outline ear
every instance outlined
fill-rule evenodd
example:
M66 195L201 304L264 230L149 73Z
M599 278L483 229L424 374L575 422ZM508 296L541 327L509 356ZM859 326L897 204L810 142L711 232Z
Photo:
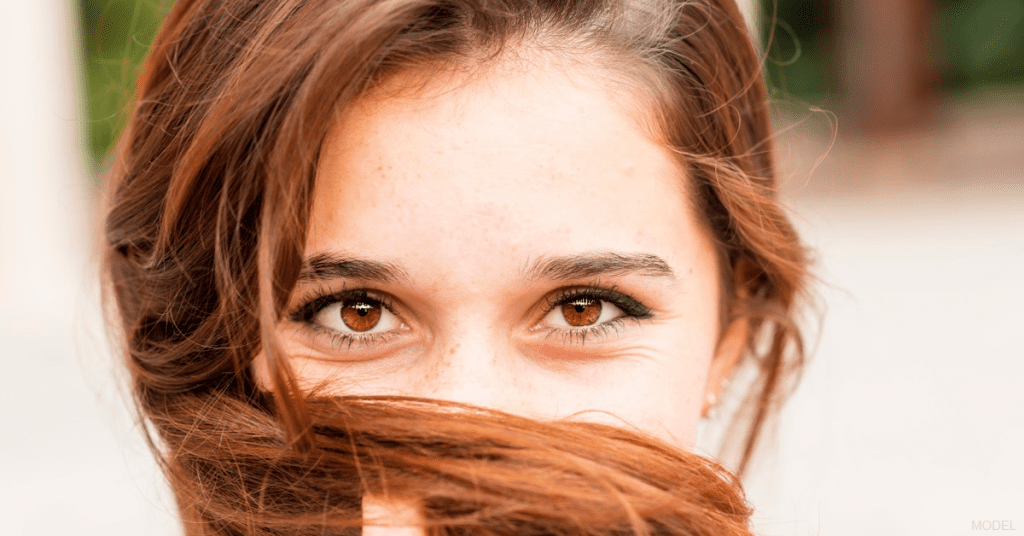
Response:
M745 317L735 319L728 325L718 343L710 367L704 391L704 401L701 415L707 418L709 411L719 402L724 387L732 376L735 369L743 354L748 339L750 328L749 320Z

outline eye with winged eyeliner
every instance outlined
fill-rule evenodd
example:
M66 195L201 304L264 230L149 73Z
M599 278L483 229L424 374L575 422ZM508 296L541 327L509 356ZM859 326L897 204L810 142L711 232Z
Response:
M560 334L567 343L584 343L590 339L620 331L627 321L639 321L653 317L648 307L635 298L612 287L595 284L588 287L564 287L548 294L543 319L556 315L555 308L574 300L578 303L591 303L589 312L598 315L582 324L567 323L562 316L560 325L546 324L543 320L530 328L531 332L547 330L547 337ZM580 254L540 257L524 266L520 276L523 282L534 281L570 282L603 277L635 276L676 279L672 269L662 258L647 253L589 252ZM288 317L317 337L328 337L336 350L369 347L389 341L400 334L395 330L371 333L345 333L316 322L316 316L328 307L340 303L345 308L345 300L363 300L378 304L381 309L401 320L401 315L387 294L365 288L328 292L321 287L304 300ZM335 280L351 281L360 284L409 285L412 281L407 270L397 262L353 257L341 252L325 252L311 256L304 263L299 276L299 283L318 282L322 284ZM607 318L617 311L615 318Z
M380 346L400 336L402 329L368 332L348 332L332 328L324 320L324 311L330 312L330 320L337 324L336 312L374 310L376 314L392 315L403 329L409 329L391 295L361 285L393 285L399 287L412 284L408 271L400 264L388 261L355 258L340 251L315 254L305 262L299 275L300 286L313 282L319 283L288 316L289 320L299 325L315 337L327 337L333 349L346 351ZM540 321L531 325L530 332L546 331L545 339L560 334L566 344L585 344L587 340L618 333L628 320L638 322L653 317L652 311L638 300L622 292L615 286L605 286L599 283L567 286L549 292L544 298L544 311ZM639 276L675 279L673 271L663 259L654 255L641 253L589 252L582 254L540 257L523 267L520 276L523 282L544 281L571 283L605 277ZM342 280L346 284L341 291L328 292L323 285L333 280ZM348 288L348 282L357 283L360 287ZM573 323L566 320L566 313L573 317Z
M608 287L595 284L587 287L575 287L560 289L547 298L547 306L544 318L546 319L561 308L564 316L566 308L580 312L596 304L598 317L585 319L586 325L557 326L537 324L530 331L545 331L545 339L555 336L560 336L564 345L585 345L588 339L601 339L613 334L618 334L628 321L639 323L654 316L650 308L634 298L618 290L616 286ZM605 314L605 302L611 306L613 318L598 322Z
M606 287L597 284L591 286L562 289L557 291L547 299L547 306L546 313L561 305L569 304L575 300L592 300L611 303L620 309L627 316L639 319L647 319L654 315L649 308L639 301L632 297L619 291L616 286Z
M348 350L378 346L389 342L407 330L407 326L401 321L393 301L386 294L364 289L345 290L330 292L321 287L302 300L300 305L287 315L288 320L299 326L315 339L327 338L332 348L338 350ZM378 330L382 323L385 328L391 323L390 329ZM337 324L341 322L343 326L331 327L330 323ZM350 325L350 321L355 321L356 325ZM339 327L349 331L342 331Z
M609 287L595 284L585 287L568 287L555 290L545 297L542 319L530 328L531 332L545 331L544 340L556 334L561 336L564 344L584 344L588 338L593 339L619 332L628 320L638 322L653 317L652 310L636 299L620 291L614 286ZM345 351L368 348L389 342L407 327L403 322L398 328L382 332L346 333L328 326L317 319L325 312L336 306L341 305L340 311L350 307L375 308L385 310L401 322L401 315L391 298L383 293L365 289L344 290L332 293L321 289L305 300L288 315L288 319L308 330L315 336L328 337L332 348ZM563 326L546 324L543 320L559 312L559 307L570 310L596 307L599 314L582 324ZM612 316L602 321L604 316Z

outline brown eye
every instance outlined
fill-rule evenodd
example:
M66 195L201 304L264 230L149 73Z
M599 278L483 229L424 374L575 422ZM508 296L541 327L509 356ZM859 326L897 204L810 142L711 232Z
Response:
M575 327L588 326L593 324L600 318L602 310L602 300L586 298L578 298L565 303L561 307L562 315L567 323L571 326Z
M358 332L363 332L368 331L376 327L381 317L381 304L360 300L353 300L347 302L341 307L340 314L342 320L347 327L352 330Z

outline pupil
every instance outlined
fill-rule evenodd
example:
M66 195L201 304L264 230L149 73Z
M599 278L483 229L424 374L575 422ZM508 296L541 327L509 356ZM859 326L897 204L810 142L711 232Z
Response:
M588 298L579 298L570 301L562 305L562 313L564 318L569 325L579 327L592 325L599 319L602 311L601 301Z
M346 326L351 329L358 332L364 332L374 328L380 320L382 311L380 305L376 303L358 300L354 300L345 303L341 311L341 317Z

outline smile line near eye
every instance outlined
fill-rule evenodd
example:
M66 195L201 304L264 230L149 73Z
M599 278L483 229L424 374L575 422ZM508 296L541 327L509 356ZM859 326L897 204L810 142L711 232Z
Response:
M559 289L545 297L542 320L530 328L531 332L546 331L545 340L554 335L562 335L564 345L583 345L586 341L618 334L627 320L639 321L653 317L652 311L638 300L612 287L596 285ZM298 324L316 336L328 338L333 349L341 351L369 348L385 344L400 334L394 329L383 331L373 331L377 326L367 324L379 317L379 313L366 322L352 315L353 310L361 314L371 308L386 312L398 318L402 328L407 329L389 295L368 289L344 290L332 293L320 289L316 295L293 310L286 318ZM340 306L339 311L344 313L348 307L348 318L360 320L359 327L365 328L348 333L328 326L316 320L320 313L336 305ZM574 320L582 320L585 324L574 324L567 321L562 325L545 324L544 319L559 312L559 307L569 307L569 311L591 308L583 314L574 316ZM620 313L615 317L597 321L615 311ZM595 307L599 312L598 316L592 314ZM344 329L352 329L346 321Z

